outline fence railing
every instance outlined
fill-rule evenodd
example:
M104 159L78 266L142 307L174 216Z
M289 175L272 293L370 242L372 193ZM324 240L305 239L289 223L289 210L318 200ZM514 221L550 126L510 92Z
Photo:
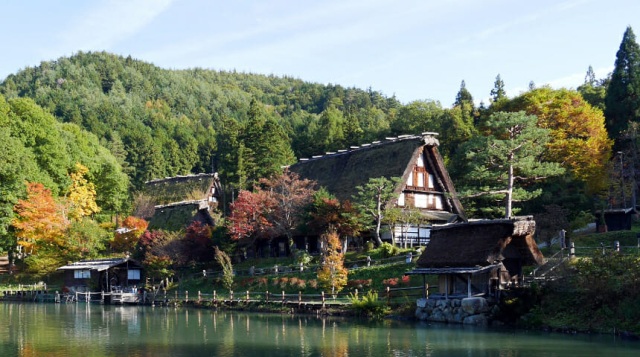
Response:
M302 264L282 265L274 264L273 267L266 268L262 267L258 268L238 269L234 269L234 275L238 277L265 276L275 276L285 274L315 271L322 268L322 264L316 264L306 265ZM413 254L409 257L405 255L400 255L391 257L372 260L364 259L345 261L344 266L351 270L356 270L373 266L380 266L405 263L415 260L418 256ZM213 277L222 275L222 270L207 269L199 273L192 274L192 277L204 276L205 277Z

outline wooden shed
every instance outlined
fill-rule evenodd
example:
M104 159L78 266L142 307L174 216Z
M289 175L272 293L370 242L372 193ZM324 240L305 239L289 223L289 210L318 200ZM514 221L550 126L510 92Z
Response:
M630 230L632 225L633 217L638 212L633 208L619 208L615 209L607 209L603 211L596 211L595 215L596 219L596 230L599 232L626 230ZM604 215L604 224L607 226L605 231L600 218Z
M71 291L86 292L96 292L103 291L105 292L126 290L128 288L141 286L144 281L143 269L141 264L129 258L113 258L109 259L86 260L75 262L56 269L64 273L64 286Z
M544 258L533 237L535 230L535 222L531 216L510 219L484 220L433 227L431 234L431 241L417 261L417 268L407 273L422 275L438 275L440 295L447 298L453 296L465 296L490 295L500 290L519 283L523 277L523 267L542 265Z

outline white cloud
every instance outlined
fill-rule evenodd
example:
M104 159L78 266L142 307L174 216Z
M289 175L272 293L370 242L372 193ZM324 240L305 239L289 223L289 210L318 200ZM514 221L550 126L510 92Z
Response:
M157 16L167 9L171 4L173 0L109 0L92 7L61 33L61 47L72 50L103 49L110 49L116 44L131 36L148 24Z

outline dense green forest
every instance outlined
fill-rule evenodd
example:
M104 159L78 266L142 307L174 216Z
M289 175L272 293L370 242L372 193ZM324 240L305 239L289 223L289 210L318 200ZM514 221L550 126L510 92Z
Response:
M492 165L503 152L482 149L509 144L508 134L526 124L529 128L520 139L537 143L509 164L517 171L509 176L514 186L512 211L516 214L535 214L550 230L582 224L599 208L628 206L635 187L637 113L640 106L633 94L640 68L640 51L631 28L626 29L613 73L605 79L596 79L591 68L587 69L584 84L575 90L530 86L529 90L509 99L506 94L502 77L498 74L492 88L487 88L489 102L478 105L462 80L458 94L453 94L450 108L430 99L403 103L374 90L310 83L297 78L203 69L170 70L139 60L103 52L79 53L18 71L0 83L0 125L4 155L0 163L1 210L0 233L5 250L14 242L11 224L18 200L28 198L25 181L42 183L53 197L71 199L81 177L94 192L98 210L89 216L98 222L113 222L115 215L126 216L131 212L133 199L147 180L190 173L219 172L224 188L235 193L252 187L259 180L281 172L281 167L306 157L403 134L439 132L440 150L470 217L499 217L505 214L503 189L495 183L505 181L505 165Z

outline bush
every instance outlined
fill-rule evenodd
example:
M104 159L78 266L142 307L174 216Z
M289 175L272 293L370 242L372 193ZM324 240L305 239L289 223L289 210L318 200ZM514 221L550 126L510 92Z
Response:
M400 250L399 248L389 243L385 242L380 246L380 247L382 254L384 258L388 258L393 256L399 254Z
M374 248L374 243L371 241L367 241L364 245L364 250L365 252L369 252L373 250Z
M374 319L380 319L384 317L390 310L383 302L378 299L378 292L370 291L360 297L351 294L349 298L351 304L349 308L353 310L357 315L361 316L365 316Z

